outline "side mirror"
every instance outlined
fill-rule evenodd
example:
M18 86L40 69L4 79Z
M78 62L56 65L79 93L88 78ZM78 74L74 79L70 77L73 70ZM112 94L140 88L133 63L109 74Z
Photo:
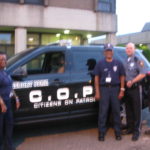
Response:
M15 80L20 80L18 81L23 80L21 79L27 76L27 73L24 69L20 67L21 68L17 68L11 75L12 79Z
M13 80L21 81L23 78L27 76L27 74L19 74L21 75L17 74L12 74L11 76Z

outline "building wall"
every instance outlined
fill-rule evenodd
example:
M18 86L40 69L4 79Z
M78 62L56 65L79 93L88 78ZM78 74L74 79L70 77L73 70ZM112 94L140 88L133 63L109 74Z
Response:
M95 10L95 4L96 0L48 0L48 2L47 2L49 6L60 7L69 8L78 9L91 10Z
M150 44L150 31L146 31L148 32L140 32L134 33L123 35L117 36L117 44L126 44L130 42L132 42L136 44Z
M97 30L102 32L109 33L107 32L116 33L117 31L117 15L115 14L106 13L98 12L97 15Z
M39 40L35 40L40 46L45 38L44 43L47 41L51 41L50 38L54 40L57 33L60 33L62 38L73 39L79 39L74 41L76 43L80 42L80 44L86 43L87 39L88 39L88 35L93 36L97 36L105 34L108 35L106 42L115 42L115 34L117 31L117 16L115 12L115 0L110 0L106 2L101 0L45 0L41 1L42 3L36 5L33 1L29 4L32 1L20 0L16 3L5 2L0 0L0 51L4 45L6 50L9 46L14 47L15 50L11 50L11 55L13 51L16 53L21 51L30 46L35 46L28 43L33 39L39 38ZM2 37L3 33L7 32L12 35L13 39L15 39L10 42L5 44ZM64 29L70 29L70 35L64 35ZM46 40L45 36L49 39ZM45 33L50 35L44 35ZM33 35L33 33L36 34L38 35Z
M35 27L61 29L61 28L66 29L66 28L78 30L100 31L111 32L116 32L117 30L117 23L116 18L117 18L116 14L104 13L99 12L95 13L94 11L78 9L54 7L46 7L34 5L25 5L17 4L1 3L0 6L0 26L11 26L18 27L16 26L23 27Z

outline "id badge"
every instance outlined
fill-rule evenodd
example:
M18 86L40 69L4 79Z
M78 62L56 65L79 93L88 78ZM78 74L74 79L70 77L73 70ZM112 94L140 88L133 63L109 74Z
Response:
M105 79L106 83L111 83L111 77L106 77L106 81Z

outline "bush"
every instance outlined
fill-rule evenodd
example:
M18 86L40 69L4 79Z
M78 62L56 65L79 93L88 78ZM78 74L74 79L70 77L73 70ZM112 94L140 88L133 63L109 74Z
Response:
M148 50L143 50L143 54L148 60L150 63L150 49L146 49Z
M148 45L143 45L141 46L136 46L136 48L143 50L143 54L148 60L149 62L150 60L150 49L146 46Z

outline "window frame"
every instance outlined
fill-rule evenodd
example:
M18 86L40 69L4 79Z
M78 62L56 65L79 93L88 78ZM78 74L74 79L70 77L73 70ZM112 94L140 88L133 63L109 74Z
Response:
M36 72L34 73L34 68L33 68L29 70L28 69L23 72L26 72L26 76L38 75L43 74L64 74L65 72L66 71L64 70L64 72L60 73L54 72L48 72L46 71L48 62L49 60L48 61L49 56L51 56L56 53L56 54L58 53L62 54L63 58L64 56L65 65L64 63L64 68L65 70L66 69L66 63L65 52L59 51L54 51L52 52L41 53L35 57L33 57L24 63L20 65L14 70L12 74L15 75L15 73L14 73L17 69L22 68L38 58L38 57L42 57L40 56L44 55L44 57L42 61L43 61L40 69L39 69L40 71L36 73ZM19 75L17 74L16 74L17 76ZM33 70L33 73L30 72L32 72Z
M0 2L1 2L4 3L2 2L7 3L20 3L20 0L0 0Z
M111 13L116 13L116 0L106 0L108 1L104 0L96 0L96 6L95 10L100 12ZM109 10L108 11L105 7L104 9L104 6L101 7L101 5L107 5L109 6Z
M45 4L44 0L36 0L36 1L35 0L24 0L24 4L29 4L29 5L41 5L44 6ZM36 1L38 1L36 2Z

